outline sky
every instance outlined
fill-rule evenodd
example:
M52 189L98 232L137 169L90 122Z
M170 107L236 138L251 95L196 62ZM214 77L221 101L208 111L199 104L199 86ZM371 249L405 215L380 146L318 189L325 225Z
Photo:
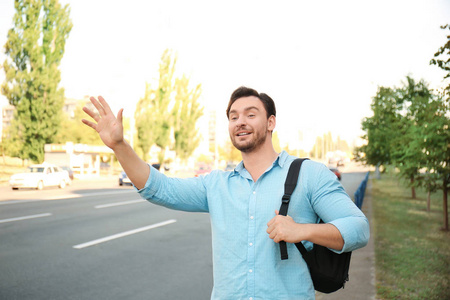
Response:
M211 111L217 111L218 135L219 139L228 137L225 110L231 93L238 87L244 85L266 93L274 99L277 107L277 131L282 145L289 143L290 147L311 148L316 136L329 132L353 145L362 134L361 125L363 118L371 116L370 104L379 86L401 86L408 74L417 80L423 79L434 89L442 87L444 74L439 68L428 64L435 52L446 43L448 31L439 28L450 21L450 0L304 1L185 1L171 0L149 1L65 0L63 4L69 4L73 28L67 41L64 57L60 66L62 79L60 85L65 88L66 98L79 98L102 95L116 112L123 107L125 116L132 116L137 102L144 94L146 82L155 85L158 74L158 65L164 49L171 49L178 54L177 75L187 74L192 85L202 84L201 104L205 107L205 116ZM14 12L14 0L0 0L0 46L5 44ZM207 132L207 124L204 120L199 123L203 133ZM7 103L5 96L0 96L0 105ZM0 54L0 62L4 62L5 56L3 49ZM0 81L4 81L4 73L0 70Z

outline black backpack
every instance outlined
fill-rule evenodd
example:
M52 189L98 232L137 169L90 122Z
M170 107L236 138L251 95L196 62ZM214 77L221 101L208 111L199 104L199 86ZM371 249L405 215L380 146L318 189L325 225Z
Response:
M351 252L346 252L338 254L320 245L314 244L312 250L308 252L301 242L295 244L308 266L314 286L315 290L324 293L330 293L344 287L346 281L348 281L348 273L351 256ZM295 159L291 165L285 183L285 190L279 214L286 216L291 196L297 184L299 174L302 162L307 159ZM281 260L288 259L286 242L282 241L280 243ZM320 222L323 223L322 219Z

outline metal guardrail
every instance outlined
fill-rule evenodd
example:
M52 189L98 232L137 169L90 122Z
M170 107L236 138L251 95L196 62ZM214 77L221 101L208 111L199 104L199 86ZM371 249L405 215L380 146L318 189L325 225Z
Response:
M354 195L354 201L358 208L361 209L363 203L366 187L369 177L369 173L371 172L367 172L367 173L357 189Z

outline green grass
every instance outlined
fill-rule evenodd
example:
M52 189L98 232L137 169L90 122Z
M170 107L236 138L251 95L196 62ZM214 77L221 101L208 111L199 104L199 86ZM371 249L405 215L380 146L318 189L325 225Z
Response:
M450 233L442 231L443 223L442 200L442 190L431 196L431 212L426 212L426 192L418 189L416 199L411 199L411 189L401 185L395 176L387 174L382 176L381 180L371 179L372 191L373 221L375 241L377 298L382 299L449 299L450 295Z

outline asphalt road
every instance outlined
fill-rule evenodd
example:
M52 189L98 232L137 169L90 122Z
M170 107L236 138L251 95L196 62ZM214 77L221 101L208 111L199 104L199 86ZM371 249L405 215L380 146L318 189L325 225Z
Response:
M118 187L115 177L108 180L76 182L65 190L50 188L39 191L27 190L11 191L6 187L0 187L0 299L191 299L209 299L212 287L212 262L209 214L179 212L156 206L140 199L132 187ZM342 183L351 197L366 173L344 173Z

